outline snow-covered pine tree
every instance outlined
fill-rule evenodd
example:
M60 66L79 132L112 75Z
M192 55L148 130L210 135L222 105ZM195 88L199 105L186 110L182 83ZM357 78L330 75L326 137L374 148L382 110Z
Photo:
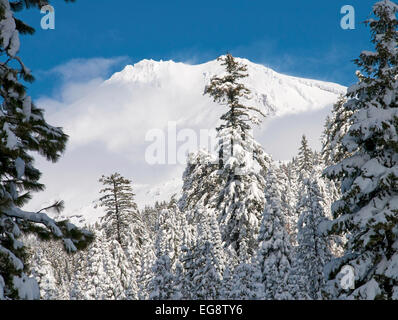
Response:
M135 194L133 192L131 185L131 180L124 178L118 173L114 173L109 176L102 176L99 180L105 187L99 191L103 194L99 200L99 206L106 208L106 215L101 219L108 239L116 239L124 249L128 244L128 238L131 233L133 233L138 241L138 244L141 245L143 240L144 225L141 218L140 214L134 199Z
M371 30L371 40L375 47L375 52L363 51L355 63L364 71L357 83L349 88L347 94L347 102L343 107L353 112L349 120L351 125L341 141L342 145L350 154L336 164L329 167L325 171L328 177L341 180L342 196L332 207L334 219L331 223L323 225L323 232L339 233L348 232L349 236L344 255L327 267L329 281L328 291L332 297L356 299L398 299L398 186L397 182L398 148L397 128L398 124L398 78L397 17L398 5L392 1L384 0L376 3L373 7L374 18L369 19L367 23ZM341 268L347 264L354 268L355 280L354 288L343 289L340 282Z
M173 270L178 260L180 255L180 248L183 243L184 234L184 230L182 230L183 225L181 220L182 216L177 206L176 202L173 197L167 209L162 209L158 216L157 241L155 244L158 250L163 254L169 255L171 265Z
M323 180L314 171L310 178L304 180L303 182L306 189L303 197L298 204L300 215L298 222L298 245L295 256L297 265L300 269L299 273L303 282L301 286L305 288L304 292L308 294L311 299L318 300L322 299L321 291L325 283L324 270L324 266L332 260L333 256L331 250L331 240L326 236L319 234L318 230L318 226L326 220L326 203L324 199L324 185Z
M219 276L221 277L228 262L232 267L235 261L232 259L234 258L233 253L228 250L228 248L224 248L222 241L222 237L219 226L217 220L215 209L205 210L202 214L198 214L201 218L197 226L197 232L198 238L202 240L202 242L211 242L214 256L217 263L213 264Z
M152 205L145 205L144 209L141 212L141 214L142 220L145 226L146 231L149 232L149 236L153 239L155 239L157 230L158 214L161 210L166 208L169 206L168 205L167 201L157 201Z
M33 232L44 238L54 238L63 239L66 249L71 252L88 244L91 237L90 233L80 231L70 223L64 222L56 222L44 213L29 212L22 210L21 206L31 198L30 191L40 191L44 189L44 185L39 182L41 173L34 165L34 153L36 152L53 162L58 160L66 145L67 137L60 128L53 127L46 122L43 111L34 105L27 93L22 81L30 82L34 80L29 70L23 63L21 58L17 55L20 48L20 34L32 34L35 30L21 20L14 17L15 12L31 6L36 8L48 4L48 1L38 1L34 0L16 1L0 0L0 51L2 55L2 61L0 65L0 94L1 98L0 115L0 287L0 299L9 298L39 298L37 282L26 275L26 255L23 244L19 239L22 233Z
M86 300L105 300L114 299L111 288L114 280L111 277L111 273L106 267L105 259L108 258L111 260L110 255L106 255L107 247L107 240L101 231L95 232L96 239L88 249L87 252L81 262L80 268L75 271L75 276L73 280L73 284L71 295L71 299Z
M262 276L260 266L254 257L251 262L245 257L240 257L240 263L233 269L232 279L226 279L222 282L229 280L231 282L230 286L230 290L227 295L226 299L239 300L259 300L264 298L264 286L262 280Z
M243 247L247 249L251 256L257 248L257 238L261 217L264 207L264 182L262 177L258 172L261 167L267 168L266 160L267 158L261 146L255 141L251 132L251 124L257 124L261 121L258 117L265 117L262 111L255 107L245 105L243 100L249 100L250 91L240 81L247 76L247 66L236 60L230 53L217 59L226 67L226 73L223 77L216 76L211 79L210 84L205 87L205 93L211 96L214 101L227 107L227 112L221 116L222 123L217 129L217 134L219 141L219 167L217 185L221 189L211 200L214 207L218 210L222 236L226 245L231 247L239 254L247 254L240 250L242 242L247 242Z
M153 276L153 272L152 269L154 261L157 259L155 250L155 246L154 242L151 238L147 238L142 247L142 252L141 256L140 269L139 274L137 271L137 280L136 280L138 287L138 299L145 300L149 298L149 294L148 287L149 289L149 284Z
M185 278L178 280L182 285L182 294L185 299L220 299L222 287L221 281L226 263L226 254L223 247L221 236L214 209L205 209L202 207L196 207L196 211L200 211L195 215L200 219L195 226L197 229L195 239L190 239L182 246L182 254L180 258L182 268L184 272L179 274ZM227 262L233 263L233 258Z
M57 241L53 240L42 242L33 235L29 235L22 238L28 249L29 260L28 263L31 274L37 279L40 290L40 299L51 300L69 299L70 295L72 279L77 269L76 259L80 264L84 264L80 256L86 252L82 250L73 255L68 255L62 248L62 244Z
M220 300L227 300L231 299L230 297L232 290L234 286L232 279L233 273L231 270L230 266L227 264L224 270L222 277L220 293Z
M176 290L175 281L175 277L172 270L171 262L170 258L168 254L164 254L158 253L158 256L154 264L152 269L153 277L149 283L148 288L149 295L149 299L154 300L173 300L178 293Z
M176 285L178 286L182 299L187 300L191 300L195 299L195 293L193 289L194 287L192 282L195 269L195 265L194 260L195 256L194 249L196 245L196 239L190 239L189 243L187 243L181 247L181 251L180 260L177 265L176 274Z
M197 239L193 248L185 255L183 259L192 260L187 263L185 263L184 268L189 271L186 273L187 277L186 282L190 282L188 286L190 295L190 299L199 300L216 300L220 298L221 282L221 275L217 269L219 262L216 256L213 243L202 238Z
M71 299L83 300L114 300L137 299L138 289L134 270L130 267L128 259L123 249L116 239L109 240L102 229L95 231L96 237L96 241L91 244L86 252L82 251L79 263L75 266L70 293Z
M336 103L334 104L331 117L328 116L325 122L324 129L321 139L322 145L322 149L321 154L323 166L330 166L337 163L350 155L342 143L342 139L346 134L350 126L350 118L353 112L348 108L344 107L347 100L346 96L341 95ZM322 172L321 174L324 179L327 191L325 199L328 203L328 208L331 208L331 204L336 201L341 197L340 184L337 179L333 180L325 178ZM331 210L327 210L330 211L327 216L331 218ZM338 251L342 251L340 247ZM338 252L334 252L335 255Z
M285 228L285 218L282 213L281 206L281 197L278 182L273 168L270 168L267 172L265 193L266 199L266 204L260 230L258 241L259 241L258 258L261 270L265 293L263 298L275 300L273 299L283 300L292 298L289 292L289 275L291 271L291 246L289 236Z
M107 247L112 260L108 262L108 266L113 272L117 278L113 292L112 297L116 299L137 299L138 288L135 277L141 273L142 250L144 242L147 241L147 230L134 199L135 194L133 192L130 180L123 177L118 173L114 173L109 176L102 176L99 181L104 184L104 188L99 191L103 194L99 200L99 205L106 208L106 215L101 219L103 228L109 243ZM112 241L117 240L119 246Z
M328 116L325 122L324 129L322 136L322 149L321 154L325 165L329 166L336 163L340 161L344 158L348 156L347 152L341 142L342 139L349 129L350 123L349 121L352 114L352 110L345 108L345 104L347 101L346 97L342 95L338 100L333 106L332 113L331 117Z
M296 208L297 200L297 193L296 183L297 185L296 177L292 174L296 172L290 168L293 166L280 163L276 169L275 167L276 173L277 181L280 187L281 202L281 207L282 215L284 216L286 224L285 226L288 233L290 237L290 241L293 246L297 246L297 226L298 216Z
M173 272L173 260L176 260L176 253L178 257L179 247L176 232L176 222L174 212L170 210L164 209L159 213L158 224L159 226L157 236L155 243L156 259L152 266L151 280L149 281L147 291L148 291L149 299L158 300L166 300L173 299L178 293L175 286L176 278Z
M311 300L311 297L309 296L308 287L306 282L308 277L303 276L303 271L302 267L299 261L294 257L296 256L295 252L298 247L294 247L292 257L293 255L291 266L291 270L289 276L288 285L288 289L292 299L297 300Z
M144 253L144 247L145 249L144 243L140 245L136 238L134 233L130 233L127 238L127 246L123 250L124 257L123 258L123 264L125 260L129 265L122 268L127 269L130 275L131 280L131 286L129 286L133 288L129 291L133 293L127 297L131 297L131 299L135 299L138 291L139 290L133 289L138 285L132 281L137 281L137 279L141 273L142 261ZM149 246L153 243L145 237L143 238L144 242L149 242ZM135 290L135 294L133 291Z
M258 256L265 292L264 299L290 299L288 284L288 280L291 267L291 246L289 236L285 228L286 223L281 208L281 196L278 182L276 177L274 168L270 168L267 173L265 190L266 204L260 230L258 239L259 243Z
M199 150L198 152L188 154L187 166L183 174L183 180L182 195L178 202L179 209L187 216L188 223L192 225L197 224L200 218L195 215L197 206L210 208L212 206L209 202L212 197L217 194L220 188L216 185L218 176L217 171L216 157L212 155L204 150Z
M112 282L110 288L113 294L112 294L115 300L131 300L137 298L137 293L138 289L136 281L135 276L134 270L129 263L128 258L125 253L125 251L117 240L111 240L107 245L105 253L105 261L106 271Z
M59 295L60 283L57 283L57 281L53 266L49 260L49 257L45 256L43 251L39 251L35 256L34 260L30 262L34 262L34 270L30 270L39 284L40 292L40 299L49 300L53 300L58 299Z
M305 176L309 174L312 171L314 158L314 154L310 147L309 147L307 139L305 135L302 136L302 137L298 155L297 157L298 171L301 175Z
M88 279L86 274L87 266L87 251L85 250L82 255L80 251L78 255L79 262L78 265L67 259L66 258L67 264L72 264L70 269L74 272L70 277L68 283L67 291L67 295L62 296L61 300L79 300L86 299L84 295L89 293L86 283ZM96 241L91 245L94 245L98 242Z

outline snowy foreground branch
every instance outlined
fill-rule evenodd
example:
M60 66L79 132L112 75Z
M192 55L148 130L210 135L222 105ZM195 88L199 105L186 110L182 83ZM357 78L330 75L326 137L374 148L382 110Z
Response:
M56 162L64 151L68 137L61 128L54 127L46 122L43 110L35 106L27 92L25 84L35 80L29 70L24 64L21 58L17 56L21 45L19 34L33 34L34 29L15 17L15 13L30 7L38 8L49 3L45 0L34 0L16 1L0 0L0 78L0 233L0 299L33 299L39 297L38 285L34 279L26 276L28 252L20 238L23 234L32 233L43 239L61 239L67 252L74 252L88 245L93 240L93 235L87 231L80 230L75 226L66 221L56 222L44 213L24 211L20 208L31 199L31 192L43 191L45 187L40 181L41 173L35 166L33 154L37 153L45 157L48 161Z

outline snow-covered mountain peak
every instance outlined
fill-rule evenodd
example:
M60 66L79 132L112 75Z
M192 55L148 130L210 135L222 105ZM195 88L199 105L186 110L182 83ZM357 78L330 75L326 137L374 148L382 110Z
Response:
M281 74L263 65L254 63L243 58L236 59L247 65L249 77L243 80L252 93L251 103L259 107L268 115L279 116L320 109L336 101L337 96L345 93L346 87L333 83L290 76ZM202 95L204 87L214 75L219 75L224 72L224 68L219 61L214 60L201 64L193 65L171 61L158 61L145 59L133 65L126 66L123 70L112 75L110 79L105 82L109 84L119 84L135 86L145 86L159 88L170 88L183 90L182 94L193 94L197 96Z
M127 83L131 83L152 84L157 82L162 79L165 80L165 77L169 77L174 73L171 69L176 63L171 60L167 61L162 61L164 60L157 61L150 59L145 59L138 62L133 65L127 65L123 70L112 75L110 79L105 82L110 83L121 82Z

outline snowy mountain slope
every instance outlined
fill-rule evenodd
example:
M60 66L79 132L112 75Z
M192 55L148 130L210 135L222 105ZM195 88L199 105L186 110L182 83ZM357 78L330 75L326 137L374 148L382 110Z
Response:
M191 65L169 61L143 60L133 65L129 65L106 80L83 85L71 84L56 98L40 99L36 104L47 110L48 120L51 124L61 126L70 137L66 153L56 165L38 159L38 166L43 172L43 182L47 187L46 191L36 195L26 208L37 211L50 199L65 199L65 216L85 216L91 223L100 215L100 211L92 209L100 188L98 178L103 174L107 175L116 171L133 180L133 185L139 207L166 199L179 191L184 164L167 163L160 165L149 165L145 158L145 151L152 142L147 139L147 133L154 129L164 132L168 160L170 155L168 148L170 136L169 128L170 122L175 123L177 133L184 129L191 129L197 133L202 129L215 129L225 108L216 104L207 96L203 95L204 88L212 76L223 72L223 67L216 60L197 65ZM317 145L326 112L346 88L337 84L283 75L263 66L244 59L238 59L248 65L249 77L244 80L253 93L251 103L261 108L268 116L261 127L255 130L255 137L276 160L284 160L295 154L300 135L306 133L311 145ZM199 140L192 148L199 148ZM184 143L179 141L176 148Z

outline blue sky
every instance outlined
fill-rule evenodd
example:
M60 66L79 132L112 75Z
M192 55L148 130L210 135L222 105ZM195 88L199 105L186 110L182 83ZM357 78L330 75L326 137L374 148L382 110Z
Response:
M142 1L121 0L117 2L106 0L87 1L79 0L75 3L67 4L60 0L54 0L56 23L56 30L43 30L39 27L42 14L36 10L29 10L19 15L36 28L36 35L23 37L21 55L27 66L31 68L37 80L31 87L30 92L34 97L52 94L62 80L57 72L47 72L55 68L64 66L73 59L118 58L104 72L110 73L121 69L123 65L147 58L201 63L213 59L228 51L235 55L263 64L283 73L299 76L335 82L345 85L351 85L355 80L354 73L357 67L351 62L363 50L370 48L369 31L362 23L370 14L372 5L375 1L366 0L300 1L294 0L276 1L254 0L204 0L198 1L176 0L166 1L162 0ZM352 5L356 11L356 30L340 29L341 7L347 4Z

